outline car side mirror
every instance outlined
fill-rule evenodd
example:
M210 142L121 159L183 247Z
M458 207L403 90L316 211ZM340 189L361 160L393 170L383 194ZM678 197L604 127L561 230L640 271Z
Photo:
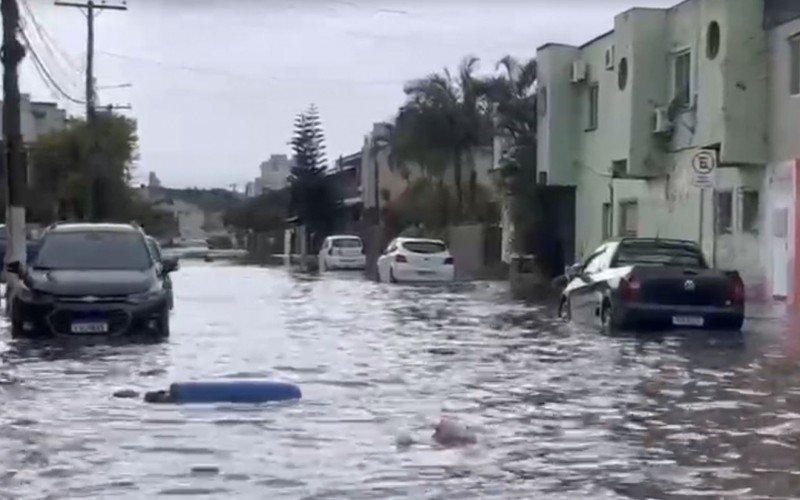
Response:
M165 258L162 263L162 273L167 274L178 270L179 266L179 262L177 258Z
M569 281L574 279L582 274L582 263L576 263L567 267L565 270L565 275Z
M23 272L23 267L21 261L15 261L7 264L6 271L11 274L18 276L22 276Z

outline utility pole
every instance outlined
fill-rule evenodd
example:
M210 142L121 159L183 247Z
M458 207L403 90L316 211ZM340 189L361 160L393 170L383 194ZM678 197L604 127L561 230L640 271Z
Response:
M87 214L90 219L94 219L100 217L99 201L101 173L97 166L97 157L98 147L96 121L96 100L94 70L94 30L95 10L110 10L127 11L127 5L111 5L104 3L97 4L92 0L88 0L84 3L65 1L55 1L55 6L74 7L85 10L87 21L87 49L85 90L86 96L86 116L89 133L91 137L91 146L89 151L88 168L90 179L90 193Z
M1 57L3 66L3 116L2 114L4 152L3 156L7 183L7 193L6 228L9 240L4 263L17 262L24 264L26 259L25 206L26 179L23 152L23 140L21 130L20 105L20 95L18 79L18 67L25 55L25 49L17 38L19 27L19 12L16 0L1 0L0 13L2 13L3 37Z

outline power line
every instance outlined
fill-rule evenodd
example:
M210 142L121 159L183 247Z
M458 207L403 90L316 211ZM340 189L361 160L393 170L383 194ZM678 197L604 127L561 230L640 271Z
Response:
M55 90L67 100L76 104L85 104L85 101L82 101L72 96L64 90L61 86L52 76L45 64L44 64L35 50L27 34L24 29L19 29L26 46L30 52L36 68L46 85Z
M99 54L109 57L152 65L166 69L171 70L213 75L240 80L269 81L280 83L341 83L361 85L404 85L408 80L366 80L344 79L322 78L314 80L305 80L297 78L282 78L264 75L257 75L232 72L217 68L184 65L168 63L160 60L144 57L105 51L98 51Z
M44 45L46 50L52 54L56 60L62 59L71 70L79 74L83 73L82 72L74 61L69 55L62 51L49 34L38 21L34 13L27 0L20 0L28 16ZM55 55L57 51L59 55Z

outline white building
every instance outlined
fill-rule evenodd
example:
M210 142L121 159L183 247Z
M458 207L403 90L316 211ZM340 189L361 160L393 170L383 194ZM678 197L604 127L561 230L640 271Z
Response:
M154 205L156 209L172 214L177 221L178 227L179 237L184 240L204 240L208 237L205 229L206 221L206 216L204 210L196 205L180 200L165 199L158 202Z
M261 175L256 181L256 189L258 195L265 190L279 190L284 188L288 185L293 163L287 155L279 154L272 154L269 160L263 162L260 166Z

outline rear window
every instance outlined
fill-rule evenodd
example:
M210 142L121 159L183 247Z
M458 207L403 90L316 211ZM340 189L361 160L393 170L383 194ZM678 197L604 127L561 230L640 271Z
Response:
M361 240L357 238L339 238L332 240L332 246L336 248L361 248L362 244Z
M402 243L402 246L407 250L414 253L425 254L441 253L446 251L446 246L442 243L438 242L416 241Z
M698 248L688 244L670 243L663 242L643 243L624 243L619 248L616 260L616 266L643 265L660 265L705 268L706 264L701 252Z

